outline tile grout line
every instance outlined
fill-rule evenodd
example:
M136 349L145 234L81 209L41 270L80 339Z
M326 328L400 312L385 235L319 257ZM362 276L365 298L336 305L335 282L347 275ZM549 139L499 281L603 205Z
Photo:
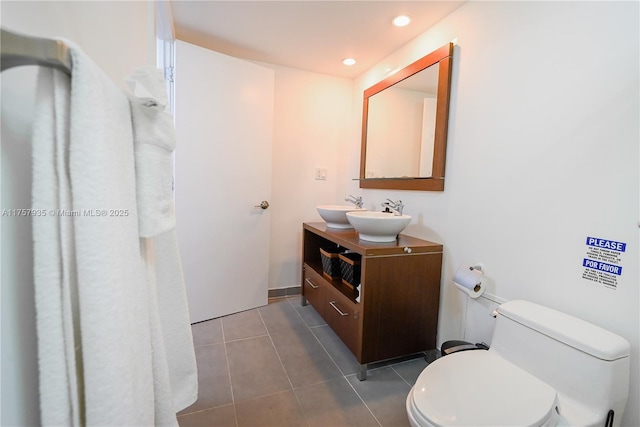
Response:
M413 384L408 381L402 374L395 369L395 366L398 366L407 363L411 362L413 359L395 364L388 365L405 383L409 385L409 387L413 388L415 384L415 381ZM425 356L425 361L427 364L427 366L431 363L426 361L426 353Z
M289 300L289 304L291 304L295 311L309 330L319 344L337 368L341 374L344 381L346 381L349 386L354 391L356 395L361 401L378 424L381 427L383 427L381 423L370 408L351 383L347 378L345 374L328 351L320 341L314 332L304 320L300 314ZM350 375L356 375L355 373Z
M224 342L232 343L246 341L258 338L268 337L268 334L263 334L261 335L249 336L247 337L229 340Z
M307 328L311 333L318 343L322 348L330 359L334 364L340 373L342 377L346 379L347 374L342 370L335 360L331 354L323 344L313 330L315 328L327 326L328 327L330 326L326 323L322 325L315 325L313 328L308 325L297 310L293 307L293 303L290 301L287 302L292 306Z
M334 365L338 368L339 376L320 381L316 383L303 385L296 388L294 386L273 338L273 335L277 335L281 333L278 327L273 332L268 329L260 308L256 306L259 318L266 332L267 333L252 337L239 338L227 341L225 333L227 329L231 328L229 332L233 332L232 324L225 328L221 318L220 321L220 329L222 333L222 342L224 346L225 361L227 369L227 373L230 389L234 415L235 427L239 426L238 409L232 379L232 374L230 368L227 343L243 341L258 338L263 338L267 335L282 367L289 383L290 389L293 393L296 401L299 413L304 419L305 427L311 427L313 419L306 412L303 407L300 399L304 394L299 395L301 390L311 386L337 380L341 377L346 381L349 386L376 422L376 426L383 427L382 421L384 416L379 420L367 403L365 399L367 395L368 386L364 389L362 395L357 391L361 386L356 382L355 378L357 374L352 372L350 373L341 369L336 360L341 360L339 357L335 360L329 350L332 346L325 347L320 338L322 335L320 327L327 328L329 324L316 325L313 318L309 317L310 324L305 320L307 312L298 307L300 295L292 295L273 299L268 299L276 305L282 304L286 304L284 313L288 312L292 309L296 316L286 316L293 327L298 321L298 325L311 333L316 341L325 352ZM405 383L410 387L413 387L409 379L400 374L401 369L396 369L401 365L408 363L413 359L393 363L383 364L373 367L368 371L372 372L387 367ZM230 405L226 404L203 409L193 412L184 414L179 417L208 411L215 408L220 408ZM257 396L256 399L278 394L282 394L289 391L285 389L280 391L269 393L263 396ZM209 343L193 347L201 347L213 345L217 343ZM372 400L373 408L377 408ZM272 312L265 312L266 316ZM286 303L281 299L287 299ZM314 333L317 328L318 334ZM425 353L423 358L427 359ZM267 320L270 320L269 315Z
M291 306L295 312L302 321L302 322L316 340L316 341L321 347L338 370L343 378L345 374L340 367L336 362L330 353L319 339L312 329L307 323L301 315L293 304L289 298L287 301ZM323 326L329 326L326 324L324 325L316 325L316 327Z
M346 378L346 374L340 367L327 349L319 339L317 335L314 332L312 327L310 327L302 317L291 301L288 301L293 308L297 315L299 316L303 323L325 352L329 358L336 367L340 373L342 377ZM317 325L313 328L324 326L329 326L326 324L322 325Z
M238 427L238 421L237 412L236 408L235 401L234 389L230 371L229 360L227 349L227 342L225 338L225 332L224 323L221 317L220 324L225 354L225 360L227 367L227 371L228 377L231 393L232 402L231 403L233 407L234 414L235 426Z
M292 390L293 390L293 386L279 353L274 343L270 333L259 310L256 310L265 329L267 331L267 335L272 346L277 356L283 370Z
M340 373L343 380L347 382L352 389L356 394L356 396L360 399L376 421L380 427L382 426L378 419L373 413L366 403L354 388L348 380L346 375L323 344L310 326L306 322L302 317L296 308L294 307L292 302L288 300L289 303L300 318L304 324L311 333L321 347L325 352L329 358L336 367ZM331 381L330 379L318 383L318 384L325 383ZM316 327L323 326L329 326L325 324L326 325L316 325ZM294 388L294 394L297 396Z
M304 418L306 423L307 423L307 427L310 427L310 423L304 411L301 403L296 393L295 393L293 385L289 376L279 353L271 336L271 333L268 328L265 322L259 309L256 309L260 318L260 319L264 326L272 346L276 354L287 379L289 383L291 388L291 392L292 392L295 398L301 413Z
M380 427L383 427L381 423L373 412L369 407L366 402L363 398L358 392L350 381L345 377L344 378L345 380L365 406L372 416L376 421ZM358 374L352 374L349 376L355 376Z
M190 416L192 415L201 413L209 411L214 409L223 408L229 406L236 406L232 403L229 403L225 404L208 408L200 409L196 411L185 413L186 414L177 415L177 418Z
M393 365L389 365L389 367L411 388L414 386L408 382L407 379L406 379L397 371L395 369Z

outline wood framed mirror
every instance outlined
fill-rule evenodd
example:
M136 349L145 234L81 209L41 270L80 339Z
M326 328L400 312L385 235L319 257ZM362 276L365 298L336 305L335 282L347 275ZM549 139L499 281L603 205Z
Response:
M445 162L451 83L452 63L454 44L450 43L443 46L395 73L364 91L360 172L359 180L361 188L436 191L444 191Z

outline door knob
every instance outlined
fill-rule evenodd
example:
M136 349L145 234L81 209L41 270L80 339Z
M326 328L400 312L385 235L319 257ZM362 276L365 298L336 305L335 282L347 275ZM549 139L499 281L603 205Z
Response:
M264 210L268 208L270 206L268 202L265 200L263 200L260 204L255 206L256 207L258 207Z

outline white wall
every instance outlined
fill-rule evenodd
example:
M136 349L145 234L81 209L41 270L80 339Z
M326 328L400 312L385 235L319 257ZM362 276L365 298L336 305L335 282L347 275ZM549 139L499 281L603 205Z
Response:
M38 2L10 1L3 0L0 4L2 28L35 36L50 37L64 37L80 46L105 72L115 83L124 88L124 78L137 67L155 64L155 38L153 30L153 3L144 1L132 2L58 2L54 1ZM1 378L0 425L39 425L39 406L37 386L37 354L32 270L31 223L27 218L2 217L2 250L1 254L2 280L0 297L1 303ZM1 73L2 143L2 194L1 209L26 208L31 207L31 170L30 131L35 102L36 67L19 67Z
M260 63L275 70L274 115L274 133L272 155L271 233L270 254L270 288L300 287L302 243L302 221L322 221L314 207L323 204L344 204L345 194L338 191L340 161L344 157L349 158L348 150L351 133L353 80L335 77L286 67ZM315 168L324 168L327 172L327 180L315 180Z
M407 64L457 37L454 65L445 188L443 193L364 190L365 207L377 209L384 198L403 199L406 213L414 217L406 233L445 245L439 331L439 342L463 337L464 297L452 287L452 274L461 263L482 262L490 282L487 291L505 299L527 299L575 315L623 336L632 344L631 391L622 425L640 426L639 402L639 262L638 239L639 192L639 4L635 2L469 2L406 46L389 56L355 81L355 128L360 121L362 91L381 79L387 62ZM587 235L628 243L622 261L623 271L616 290L582 279ZM358 175L360 139L356 136L351 140L352 154L343 183Z

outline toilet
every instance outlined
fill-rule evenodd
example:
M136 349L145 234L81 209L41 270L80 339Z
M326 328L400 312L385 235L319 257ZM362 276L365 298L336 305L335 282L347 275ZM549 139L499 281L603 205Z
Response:
M438 359L425 368L410 391L406 401L408 418L413 427L442 426L619 426L626 403L629 389L630 345L624 338L575 317L526 301L516 300L502 304L496 311L496 323L490 350L481 349L456 352Z

